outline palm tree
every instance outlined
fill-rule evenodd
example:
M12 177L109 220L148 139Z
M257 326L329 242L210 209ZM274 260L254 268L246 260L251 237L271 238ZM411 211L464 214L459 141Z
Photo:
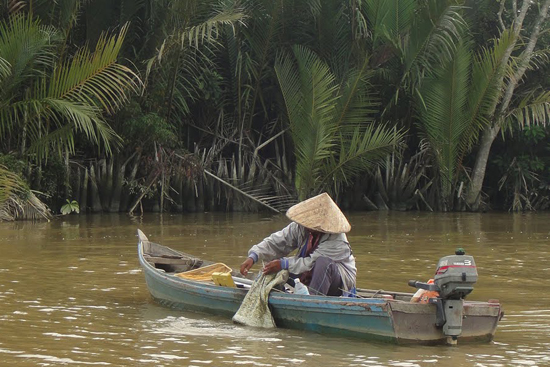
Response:
M31 154L40 161L51 153L52 148L60 153L65 151L74 152L75 134L81 133L98 146L103 146L107 151L111 151L111 144L117 143L117 136L103 118L103 112L112 113L125 103L129 92L138 90L139 82L137 75L128 68L117 63L117 57L125 35L124 26L118 35L110 37L103 36L98 42L93 53L85 48L78 50L71 60L56 60L56 34L53 28L40 26L39 22L23 15L14 15L9 20L0 23L0 59L8 66L5 74L0 80L0 129L3 133L1 142L5 144L8 139L17 140L23 154ZM29 142L29 148L25 149Z
M58 58L64 45L62 39L53 27L41 25L39 21L20 13L16 13L0 22L0 142L4 150L16 147L23 159L33 160L39 164L52 153L67 156L75 152L75 139L83 137L109 154L113 145L119 145L120 139L104 119L104 113L111 114L118 110L128 99L129 92L137 91L140 87L140 80L132 70L118 63L117 58L126 33L125 25L113 36L102 35L93 52L85 48L78 49L70 58Z
M475 56L473 52L473 44L465 40L459 43L451 59L434 68L433 77L426 78L421 86L416 105L418 111L420 127L428 139L439 175L440 189L439 201L443 210L453 209L456 185L460 175L462 160L478 140L479 132L488 125L488 116L490 107L501 95L498 85L503 55L512 40L509 34L503 34L501 38L495 41L492 49L484 49Z
M380 164L388 153L392 152L402 139L402 133L388 128L382 125L376 126L372 117L376 111L376 100L369 89L368 79L369 75L363 71L351 70L345 79L339 81L324 62L313 52L302 46L294 46L292 55L281 55L276 63L275 68L285 103L296 157L296 186L300 200L325 190L337 195L343 186L350 183L357 175Z
M365 12L371 26L372 38L372 63L374 67L379 68L386 80L385 84L390 86L388 93L392 96L385 102L384 115L392 114L396 115L397 110L409 111L407 107L400 100L414 99L418 94L423 78L428 75L443 61L450 59L464 26L464 21L460 13L461 8L456 1L426 0L428 1L406 0L393 1L376 0L365 2Z
M548 116L547 112L550 101L548 94L540 93L530 95L528 101L515 95L516 90L529 69L533 67L533 62L537 55L536 49L537 43L544 32L547 23L550 0L532 1L525 0L519 5L513 1L513 9L508 11L511 15L507 25L503 16L508 2L502 1L497 15L501 33L509 33L512 40L503 56L503 61L500 72L499 89L504 91L501 99L495 100L490 109L488 118L491 124L483 130L472 174L472 179L466 195L466 203L471 210L478 210L480 207L482 187L492 144L503 128L510 123L511 119L521 118L518 123L522 124L530 121L534 123L546 123ZM506 67L514 72L511 75L503 72ZM530 12L535 21L528 22ZM529 116L536 117L529 120L524 118Z

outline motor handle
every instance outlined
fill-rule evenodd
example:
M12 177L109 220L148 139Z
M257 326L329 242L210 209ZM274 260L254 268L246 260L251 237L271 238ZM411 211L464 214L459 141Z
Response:
M409 280L408 283L409 286L419 289L423 289L429 291L439 291L439 289L435 284L431 284L414 280Z

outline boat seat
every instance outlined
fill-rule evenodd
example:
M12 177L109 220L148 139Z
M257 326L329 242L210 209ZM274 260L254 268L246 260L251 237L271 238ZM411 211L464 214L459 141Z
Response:
M203 265L203 261L198 259L190 259L182 256L164 255L153 256L148 254L144 254L144 259L154 266L155 268L163 270L168 273L178 272L182 272L197 268Z
M144 257L148 262L158 264L163 264L186 265L193 265L198 261L194 259L187 259L182 257L161 255L162 256L153 256L145 254Z

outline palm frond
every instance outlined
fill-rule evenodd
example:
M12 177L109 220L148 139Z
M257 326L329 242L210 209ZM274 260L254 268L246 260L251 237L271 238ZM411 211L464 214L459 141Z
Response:
M27 4L25 0L5 0L4 3L5 1L4 9L6 10L7 14L11 14L11 15L15 14L20 11L21 11L26 8Z
M298 187L302 187L304 191L309 191L320 177L321 162L330 156L334 143L335 123L334 119L337 86L335 79L328 66L317 57L312 51L300 46L294 46L294 54L295 60L289 57L284 57L276 62L275 69L284 98L291 128L291 134L294 142L297 159L296 166Z
M167 38L163 43L155 58L151 60L160 62L166 53L175 49L182 49L188 46L198 47L201 43L208 42L214 42L218 37L223 27L226 26L235 27L236 23L244 25L244 20L246 16L241 10L226 10L218 13L198 25L191 26L178 33Z
M146 6L146 0L120 0L120 24L124 24L131 21L134 16L142 9Z
M57 23L60 28L67 30L74 26L77 22L79 13L86 0L57 0L56 3L59 8L58 15L58 21ZM51 2L47 8L51 9L52 5Z
M517 107L510 110L506 119L506 124L502 127L510 129L512 121L517 121L522 128L528 127L532 125L547 125L550 120L550 92L546 92L536 95L535 93L531 93L520 101Z
M0 79L0 100L5 101L17 97L17 92L20 91L20 85L29 78L35 77L49 71L48 67L54 59L52 40L55 36L55 31L51 28L42 26L35 20L22 14L17 14L12 16L8 19L0 22L0 56L4 77Z
M12 195L0 208L0 221L29 220L34 221L44 219L49 221L52 217L50 209L37 197L33 191L29 190L21 195Z
M246 11L244 10L246 17L254 20L250 27L242 27L240 31L244 34L251 50L258 58L260 65L264 64L261 60L266 58L273 41L273 37L277 35L282 29L281 17L283 8L283 4L281 0L275 1L261 1L255 2L246 6Z
M124 25L118 35L108 37L104 34L100 38L93 53L86 48L80 50L69 63L59 65L50 79L47 90L43 91L42 98L48 97L93 105L99 104L109 113L113 113L127 101L127 95L129 91L137 92L140 86L140 81L137 75L129 68L116 62L122 46L128 25Z
M405 67L404 80L407 84L420 80L424 71L433 70L434 67L440 64L442 60L450 60L454 52L456 43L461 37L461 33L464 27L465 23L460 14L460 7L455 5L447 5L447 2L436 0L429 0L425 6L414 19L411 30L408 44L404 46L403 53L403 58Z
M468 105L468 118L469 134L465 134L461 144L461 150L464 152L468 151L478 140L479 132L490 123L489 118L493 108L501 98L503 92L502 83L512 77L512 70L510 66L504 65L506 52L509 47L515 42L513 34L509 31L504 31L499 38L494 40L492 48L484 48L474 59Z
M47 124L33 124L28 126L31 143L29 153L35 155L39 162L47 157L50 149L57 151L60 155L65 149L74 154L74 133L81 133L96 146L104 148L106 153L110 154L113 147L119 147L121 143L120 137L114 131L103 119L99 108L81 103L58 99L47 98L42 100L27 101L27 105L39 111L41 120L50 122Z
M30 156L35 158L39 162L47 160L51 153L55 153L59 156L62 156L65 151L71 154L75 154L75 140L73 127L69 125L65 125L47 134L40 138L33 141L27 152Z
M430 205L425 201L424 197L429 189L432 185L434 179L425 179L427 169L430 165L429 156L429 144L424 139L419 143L418 152L407 160L402 155L401 149L387 156L382 168L378 166L374 180L377 191L384 204L393 210L408 210L414 207L418 209L421 201L423 201L429 211L433 211ZM379 207L371 202L371 206L375 209L379 209Z
M125 102L130 91L137 91L140 86L140 81L136 74L126 67L117 63L117 59L126 31L124 26L119 34L112 37L102 36L98 42L94 54L85 48L78 51L71 61L58 63L56 67L46 65L42 66L40 62L55 64L49 48L49 36L37 24L18 16L12 22L15 28L28 36L37 34L36 46L27 50L17 34L10 35L16 40L0 41L0 56L4 50L10 64L16 63L10 71L10 83L18 82L14 87L24 91L24 95L15 94L2 100L0 107L0 132L19 126L25 129L31 147L29 152L33 154L39 159L48 155L48 147L59 149L60 144L65 144L69 152L74 150L74 138L70 134L81 132L91 141L98 146L104 146L108 154L112 145L119 142L115 133L104 121L102 115L103 110L112 113ZM45 73L51 67L53 74ZM35 70L42 71L36 74Z
M1 86L5 78L11 74L11 65L8 61L1 57L0 58L0 84Z
M276 62L275 69L287 110L296 158L296 185L301 199L324 190L335 193L357 175L374 166L396 147L403 135L384 126L376 126L367 122L372 121L373 101L368 95L367 74L360 71L351 71L347 79L338 84L329 67L314 53L303 47L295 46L294 51L294 58L282 55Z
M219 35L225 27L231 27L234 33L236 24L245 25L244 21L247 17L240 9L229 9L220 11L212 17L204 21L197 25L185 27L184 30L170 36L165 39L154 57L150 58L146 63L146 79L148 78L155 63L160 63L163 59L173 52L181 51L189 47L193 47L197 48L201 43L206 43L215 44Z
M404 132L395 130L385 125L377 125L372 124L364 128L357 126L350 136L340 136L340 145L337 153L328 158L330 163L324 166L322 183L319 186L321 191L326 190L333 192L330 186L336 186L337 191L340 187L341 183L348 185L363 172L367 172L373 169L385 159L387 155L395 151L399 146L404 136Z
M422 85L422 94L425 107L420 109L420 118L421 126L429 141L433 153L436 158L442 181L443 194L446 199L450 194L461 156L460 143L470 127L466 116L470 75L470 48L468 44L460 43L452 61L444 63L434 71L435 76Z
M237 10L229 11L218 13L203 23L196 26L193 26L180 34L179 41L181 45L187 43L196 47L198 47L201 42L210 41L218 37L220 31L220 27L227 26L233 27L237 23L244 25L245 14Z
M337 102L335 115L337 116L336 125L342 127L351 125L353 129L358 125L363 125L374 121L374 115L378 112L379 104L379 98L371 90L370 79L374 72L365 70L369 60L366 57L362 69L358 70L350 70L346 76L346 78L340 85L339 93L341 96Z
M27 186L27 184L16 174L5 167L0 166L0 221L12 221L16 219L47 219L51 218L51 213L45 204L41 202Z
M338 89L335 78L327 64L320 60L318 56L313 52L304 47L298 46L294 46L294 53L297 63L297 69L300 79L301 93L303 97L304 107L306 113L308 117L307 125L316 124L317 120L330 120L333 116L335 109L335 102L339 97L335 95Z
M296 67L295 63L291 56L280 54L275 64L275 71L281 88L282 94L289 120L292 124L295 120L297 123L303 121L306 117L304 106L304 96L302 95L300 79Z
M530 60L529 61L529 65L528 69L531 70L538 70L543 68L549 64L550 60L550 50L548 49L544 49L540 50L534 50Z
M4 166L0 166L0 206L4 205L5 201L9 198L14 194L18 194L28 190L28 188L24 181L16 174L12 172Z
M322 11L322 1L320 0L312 0L307 2L307 5L309 9L309 12L316 18L318 18L320 15Z
M321 0L318 5L319 7L314 15L315 33L317 35L314 41L316 51L320 57L330 62L332 70L337 76L340 70L345 70L349 67L350 59L352 54L351 50L355 40L352 33L353 31L350 21L350 4L344 1L340 2L336 2L331 0Z
M371 22L373 41L375 45L382 40L387 40L396 45L400 44L400 39L410 28L413 22L414 16L417 9L417 1L413 0L375 0L373 1L364 1L367 17Z

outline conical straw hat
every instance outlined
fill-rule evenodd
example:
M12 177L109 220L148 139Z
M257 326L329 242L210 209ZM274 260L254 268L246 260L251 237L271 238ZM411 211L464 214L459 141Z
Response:
M299 203L293 206L286 212L286 216L291 220L303 226L316 231L327 233L345 233L351 231L351 226L344 215L336 204L326 192Z

